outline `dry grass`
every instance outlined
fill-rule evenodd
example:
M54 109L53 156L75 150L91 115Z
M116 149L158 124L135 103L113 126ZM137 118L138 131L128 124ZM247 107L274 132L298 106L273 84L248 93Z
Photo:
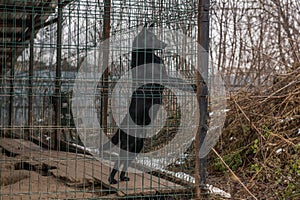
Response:
M258 90L248 88L244 88L236 93L230 95L229 106L229 110L221 141L216 148L223 159L217 158L213 155L211 159L211 167L212 171L219 171L227 173L228 169L219 161L224 160L227 164L238 176L243 182L247 188L246 190L242 188L236 192L236 196L244 196L248 189L259 199L299 199L300 197L300 105L300 70L297 69L287 74L281 75L277 75L274 82L271 86Z

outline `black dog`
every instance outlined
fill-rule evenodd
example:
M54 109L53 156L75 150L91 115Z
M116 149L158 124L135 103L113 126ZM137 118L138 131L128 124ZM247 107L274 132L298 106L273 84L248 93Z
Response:
M147 83L140 86L133 92L129 108L129 112L124 119L122 124L127 124L130 117L134 124L144 128L151 123L151 119L156 117L158 109L153 109L150 117L150 109L155 105L161 105L163 98L163 90L166 88L162 85L157 83ZM158 75L167 79L178 79L174 78L168 77L166 70L161 67L163 63L162 59L155 54L154 50L161 50L165 48L166 44L158 39L156 35L149 31L145 27L137 36L134 41L133 46L131 65L131 69L137 69L137 67L149 64L160 68L154 69ZM126 133L123 128L119 128L113 136L110 142L115 145L119 144L121 149L118 161L115 162L114 167L111 172L108 180L110 184L116 184L117 180L114 178L121 165L124 165L120 177L120 181L129 181L129 178L125 176L128 167L135 158L138 153L143 149L145 137L138 137L137 134L141 135L142 129L132 129L130 134ZM141 78L141 71L132 74L132 79L136 80ZM142 78L149 78L146 72L146 76ZM103 149L107 148L107 144L105 144ZM186 90L190 89L182 88L180 89ZM195 89L195 85L191 86Z

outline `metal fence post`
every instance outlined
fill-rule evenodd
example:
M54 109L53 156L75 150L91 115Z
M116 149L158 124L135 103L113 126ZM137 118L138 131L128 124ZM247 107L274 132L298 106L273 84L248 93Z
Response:
M209 43L209 10L210 0L198 0L198 19L197 17L198 24L198 42L201 47L198 51L198 66L200 63L200 70L201 74L197 73L197 95L200 111L200 115L198 132L195 138L195 153L196 157L195 168L195 188L196 198L199 199L207 198L205 191L201 188L204 188L206 184L207 158L199 158L199 151L204 141L207 131L208 109L208 86L207 88L208 80L208 65ZM205 52L201 52L203 48Z
M107 125L108 105L108 82L109 70L108 66L109 62L109 49L105 49L103 53L103 67L107 67L103 75L102 86L103 90L101 111L103 111L100 116L102 116L101 123L103 129L104 127L104 132L107 133ZM110 14L111 4L111 0L105 0L104 3L104 10L103 29L103 40L106 40L106 42L109 42L108 38L110 37ZM109 47L109 45L106 46Z
M29 72L28 77L29 75L28 84L29 84L28 91L28 135L25 136L25 139L29 139L32 133L32 120L33 102L33 89L32 91L33 83L33 79L32 81L33 75L34 56L34 36L35 32L34 27L35 26L34 21L34 13L33 10L30 18L31 24L30 40L30 44L29 67Z
M54 142L52 142L53 148L57 150L59 150L60 145L61 129L61 61L62 51L61 53L62 47L62 20L63 14L62 16L63 9L62 0L58 0L58 12L57 33L57 62L56 69L55 88L54 97L55 123L55 127Z

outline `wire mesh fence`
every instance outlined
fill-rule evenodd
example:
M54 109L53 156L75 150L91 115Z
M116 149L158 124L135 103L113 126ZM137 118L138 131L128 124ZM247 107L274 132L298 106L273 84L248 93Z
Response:
M194 183L194 164L185 162L188 157L194 155L191 145L198 130L200 117L196 92L209 80L204 77L197 84L196 77L199 64L199 46L197 42L198 1L111 1L99 0L97 1L0 1L1 18L1 88L0 123L1 131L0 150L0 199L59 199L120 198L127 197L141 199L147 198L186 199L192 198Z

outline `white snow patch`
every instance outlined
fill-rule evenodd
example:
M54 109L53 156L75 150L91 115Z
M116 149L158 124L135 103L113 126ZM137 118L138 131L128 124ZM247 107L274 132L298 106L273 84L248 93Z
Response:
M279 154L282 152L286 151L285 150L281 148L280 148L276 150L276 153Z
M208 184L206 185L207 187L209 192L213 194L223 196L221 197L226 198L230 199L231 198L231 194L228 193L218 188Z
M51 138L51 137L47 135L44 135L45 138L48 142Z
M188 182L195 183L195 178L192 176L183 172L173 172L162 168L158 163L162 161L157 162L157 159L153 159L149 158L151 159L137 160L137 162L153 169L158 170L165 173L177 178L184 180ZM231 194L228 193L218 188L208 184L206 184L206 188L207 188L209 194L219 195L220 196L224 198L231 198Z
M184 163L188 155L188 153L187 155L186 153L182 155L179 159L180 160L176 160L175 163L176 164L178 164L179 165Z
M213 112L209 112L209 116L217 115L221 115L230 111L230 109L224 109L222 110L216 110Z
M289 118L282 119L281 118L280 123L287 122L294 120L294 118L292 117L287 117Z

